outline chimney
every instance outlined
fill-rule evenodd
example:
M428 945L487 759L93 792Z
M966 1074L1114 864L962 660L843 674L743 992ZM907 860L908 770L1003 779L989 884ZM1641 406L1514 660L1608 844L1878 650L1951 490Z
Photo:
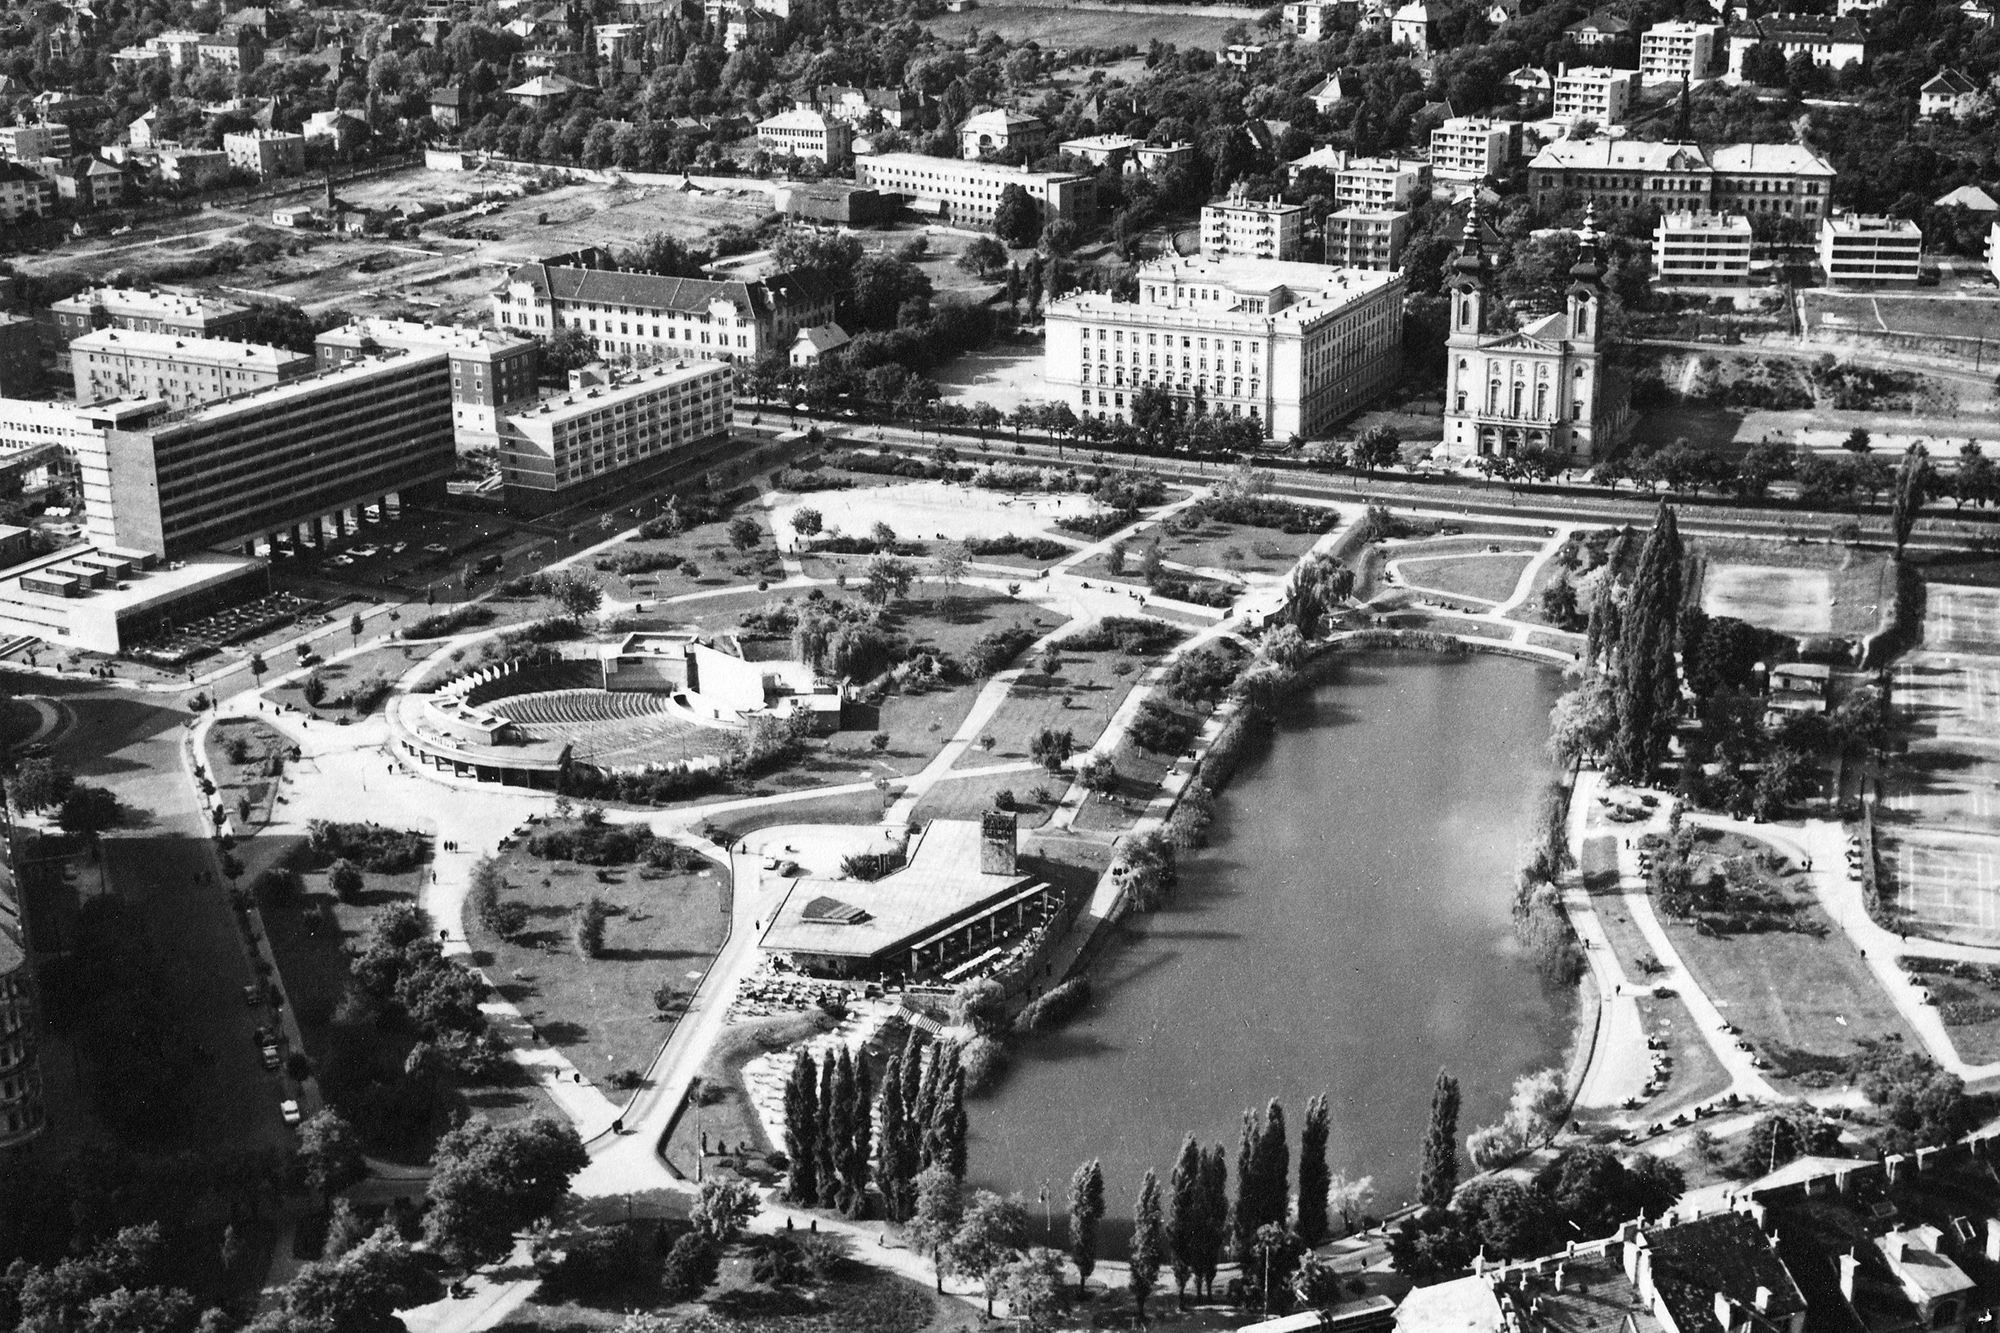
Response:
M1855 1279L1859 1266L1858 1258L1854 1253L1850 1252L1839 1257L1839 1284L1843 1298L1851 1303L1854 1298Z
M1713 1298L1713 1310L1715 1320L1724 1333L1729 1333L1735 1326L1736 1313L1734 1304L1724 1292L1716 1291Z
M1986 1222L1986 1237L1984 1253L1987 1260L1993 1263L2000 1263L2000 1217L1989 1217Z
M1559 1262L1554 1269L1553 1278L1553 1289L1558 1292L1564 1291L1566 1283L1566 1266Z
M982 816L980 832L980 871L984 874L1011 875L1017 873L1017 817L1014 812L990 811Z
M1773 1294L1770 1288L1759 1284L1755 1291L1754 1300L1754 1307L1761 1314L1768 1314Z

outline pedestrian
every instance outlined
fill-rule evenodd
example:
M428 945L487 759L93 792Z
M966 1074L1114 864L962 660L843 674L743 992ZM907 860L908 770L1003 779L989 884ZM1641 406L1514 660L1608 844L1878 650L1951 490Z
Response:
M817 1230L817 1217L811 1219L809 1228L810 1232L816 1234Z

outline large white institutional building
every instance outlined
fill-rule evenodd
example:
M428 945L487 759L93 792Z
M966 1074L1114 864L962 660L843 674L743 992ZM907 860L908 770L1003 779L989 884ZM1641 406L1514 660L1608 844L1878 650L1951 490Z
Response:
M1139 269L1137 300L1119 301L1104 293L1075 293L1048 305L1045 376L1052 393L1082 415L1122 421L1147 385L1215 411L1258 420L1270 438L1320 435L1398 373L1401 361L1404 279L1400 274L1270 260L1156 260Z

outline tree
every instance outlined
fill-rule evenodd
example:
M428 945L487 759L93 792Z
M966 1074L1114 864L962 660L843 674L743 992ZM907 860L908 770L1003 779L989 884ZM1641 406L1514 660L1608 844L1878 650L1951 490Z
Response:
M328 883L341 902L351 904L358 902L365 889L365 877L359 867L352 861L344 857L336 860L328 870Z
M360 1138L353 1128L337 1110L327 1107L309 1118L299 1127L297 1154L308 1186L325 1199L366 1177L367 1169Z
M1054 257L1066 257L1073 253L1082 237L1081 231L1076 223L1064 218L1056 218L1049 221L1042 229L1039 242L1041 250Z
M1374 1183L1371 1175L1351 1179L1343 1174L1335 1174L1329 1183L1327 1193L1327 1206L1330 1213L1337 1213L1346 1229L1351 1230L1364 1215L1374 1196Z
M879 606L885 606L891 601L906 596L913 582L913 572L907 563L888 555L878 555L870 561L866 573L866 581L862 590L863 598Z
M787 1158L787 1197L795 1203L810 1207L817 1201L816 1147L821 1134L816 1071L808 1053L802 1047L797 1053L785 1097L785 1142Z
M1353 459L1364 468L1371 471L1400 462L1400 437L1392 426L1381 424L1368 428L1357 441L1352 451Z
M1857 454L1867 454L1871 447L1871 435L1865 428L1855 426L1843 440L1842 449Z
M1130 1252L1128 1283L1139 1322L1144 1323L1147 1302L1156 1286L1165 1248L1161 1195L1155 1172L1149 1170L1144 1174L1135 1207L1133 1235Z
M1912 444L1905 453L1897 470L1892 497L1891 523L1897 557L1900 559L1924 501L1930 484L1932 471L1927 452L1922 444Z
M1070 1257L1078 1271L1079 1279L1078 1287L1081 1294L1095 1265L1098 1253L1099 1225L1105 1213L1105 1190L1100 1162L1093 1158L1079 1167L1070 1181L1068 1204Z
M703 1181L690 1212L691 1225L721 1246L734 1240L760 1210L761 1203L754 1189L747 1181L710 1178Z
M677 1239L668 1254L662 1268L661 1283L663 1294L672 1300L683 1301L695 1299L714 1283L719 1272L721 1253L715 1241L705 1233L698 1230L685 1233Z
M570 372L586 367L598 359L598 351L593 341L577 327L563 326L552 331L550 336L542 341L539 376L543 383L559 388L567 386Z
M1009 184L1003 188L995 207L993 223L994 233L999 239L1016 248L1026 248L1035 245L1040 228L1040 210L1036 202L1021 185Z
M756 519L744 514L732 520L727 529L727 535L732 545L740 552L746 552L758 546L762 530Z
M1041 764L1050 773L1058 773L1062 771L1074 749L1073 732L1044 727L1030 742L1030 757Z
M1328 1190L1330 1179L1327 1154L1330 1135L1330 1113L1326 1094L1321 1094L1309 1099L1301 1132L1296 1229L1303 1243L1309 1248L1315 1248L1328 1238Z
M329 1333L398 1333L404 1326L394 1311L436 1299L436 1282L393 1231L378 1231L374 1236L335 1259L306 1264L283 1289L278 1299L293 1328L325 1330Z
M1062 1281L1061 1258L1052 1250L1037 1248L1008 1267L1002 1283L1002 1291L1008 1303L1010 1314L1024 1333L1051 1333L1059 1326L1066 1307L1066 1290Z
M1442 1209L1448 1206L1456 1190L1458 1175L1458 1122L1460 1094L1458 1081L1441 1068L1435 1084L1429 1124L1422 1146L1419 1188L1419 1201L1427 1208Z
M603 594L601 586L594 578L573 570L563 570L544 576L546 595L553 599L567 616L578 619L594 614L602 604Z
M957 586L965 579L969 566L969 556L963 543L951 542L940 547L934 559L935 571L939 582L943 585L945 599L948 603L954 600Z
M65 767L46 757L24 759L16 770L11 784L16 807L25 810L38 811L61 803L75 784L74 775Z
M981 277L994 270L1005 266L1008 262L1008 252L1006 247L994 237L978 236L972 240L958 258L957 265L962 271Z
M818 535L823 529L823 519L820 511L811 507L802 507L793 513L789 521L790 525L799 536L808 538Z
M327 688L324 679L315 671L305 679L301 686L301 694L308 707L316 708L324 702L327 694Z
M568 1123L541 1116L524 1124L498 1126L476 1117L441 1137L433 1157L433 1172L426 1191L431 1205L424 1218L424 1235L435 1251L465 1270L502 1258L511 1249L515 1232L554 1213L567 1194L570 1182L589 1162L579 1135Z
M1026 1208L1018 1198L1004 1199L989 1191L977 1191L948 1244L951 1271L978 1279L986 1297L988 1318L993 1316L993 1303L1003 1286L1007 1269L1027 1243L1028 1219Z
M959 1180L941 1163L934 1163L923 1171L915 1180L915 1209L909 1228L913 1244L933 1257L937 1289L941 1294L943 1277L950 1260L947 1246L956 1234L964 1216L963 1190Z
M1616 667L1617 730L1610 757L1617 772L1629 781L1642 781L1656 770L1663 757L1680 695L1676 654L1683 552L1674 511L1664 502L1641 550L1632 585L1630 603L1623 614Z
M69 833L93 836L116 825L120 816L116 796L108 789L88 784L76 783L63 798L57 816L58 827Z
M1189 1133L1184 1139L1170 1173L1164 1238L1176 1284L1177 1305L1185 1309L1187 1282L1197 1270L1203 1224L1202 1212L1204 1204L1201 1182L1203 1155L1193 1135Z
M364 625L362 615L356 611L350 618L349 627L352 641L357 644L363 631Z

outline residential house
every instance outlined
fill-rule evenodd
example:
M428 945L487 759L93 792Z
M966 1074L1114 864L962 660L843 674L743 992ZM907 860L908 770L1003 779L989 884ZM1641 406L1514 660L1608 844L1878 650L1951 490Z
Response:
M1946 67L1926 81L1920 88L1920 115L1925 119L1948 118L1962 120L1969 117L1978 103L1980 88L1968 76Z
M1606 13L1598 13L1565 28L1565 35L1576 45L1587 48L1610 44L1630 36L1631 26L1626 19Z
M1801 52L1808 54L1815 64L1836 70L1852 63L1865 63L1867 57L1866 34L1858 18L1786 13L1769 15L1733 25L1728 29L1729 73L1742 77L1744 56L1756 45L1776 46L1788 62Z

